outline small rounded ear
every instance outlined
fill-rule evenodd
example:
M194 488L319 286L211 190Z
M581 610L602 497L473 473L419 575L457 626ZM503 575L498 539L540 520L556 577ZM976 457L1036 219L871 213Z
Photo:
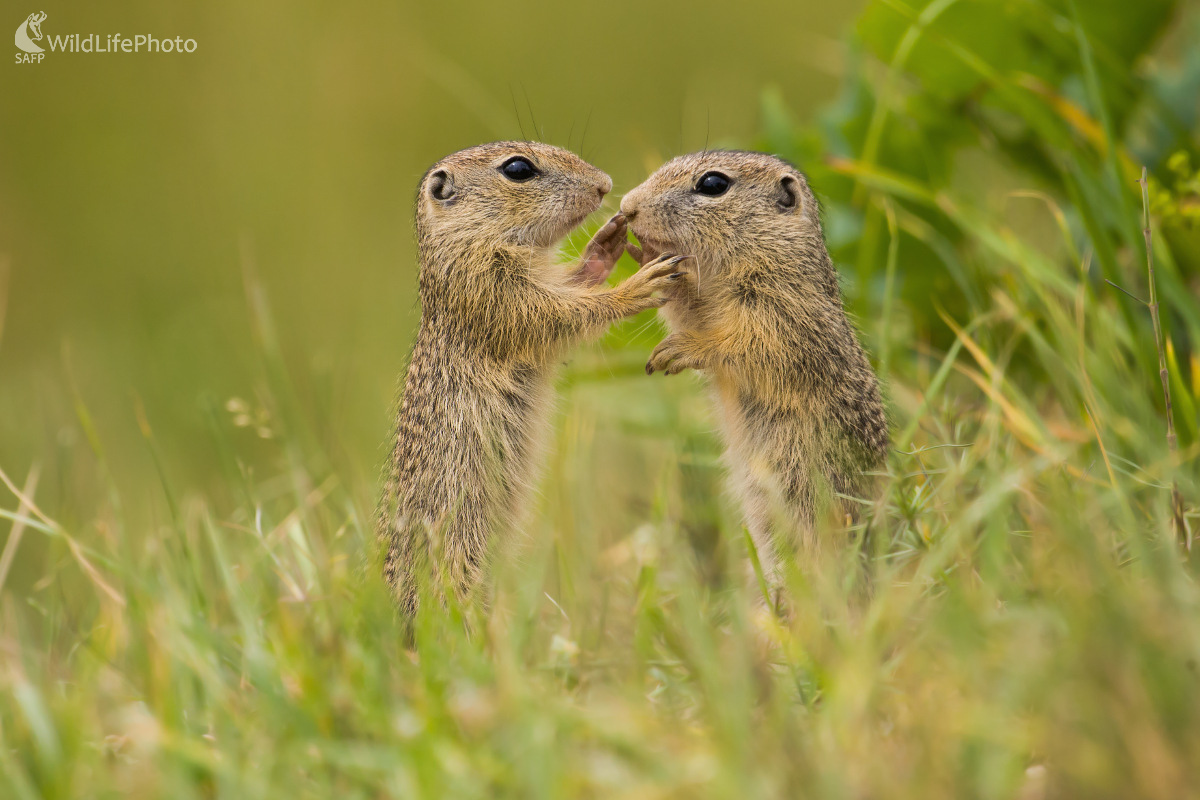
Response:
M794 211L800 206L800 188L799 183L793 175L785 175L780 178L776 188L776 205L781 213L789 213Z
M456 192L451 176L444 170L438 170L431 174L427 182L427 191L430 197L436 200L443 202L449 201L455 196Z

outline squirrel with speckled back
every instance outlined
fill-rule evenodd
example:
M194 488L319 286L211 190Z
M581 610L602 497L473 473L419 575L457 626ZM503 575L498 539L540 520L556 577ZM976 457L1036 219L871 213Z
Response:
M765 154L735 151L710 151L681 156L667 163L622 199L621 209L642 247L629 250L643 262L666 250L695 256L696 279L660 310L671 332L653 351L645 371L675 374L687 369L701 370L709 379L727 447L726 457L747 524L768 573L777 573L773 532L795 539L808 540L822 514L857 516L853 498L872 493L874 479L870 473L884 465L889 444L888 426L877 380L843 308L837 275L825 246L817 202L804 175L787 162Z
M619 213L596 233L577 268L568 270L554 263L554 245L598 208L612 184L609 176L568 151L534 142L496 142L456 152L435 164L421 180L416 203L416 228L420 267L421 322L404 382L377 525L384 551L384 574L406 616L416 612L421 580L446 581L462 601L481 585L495 535L514 526L537 467L540 440L549 418L554 367L570 345L603 332L612 322L664 304L663 292L687 280L679 257L665 256L649 263L614 289L598 289L626 247L626 223Z

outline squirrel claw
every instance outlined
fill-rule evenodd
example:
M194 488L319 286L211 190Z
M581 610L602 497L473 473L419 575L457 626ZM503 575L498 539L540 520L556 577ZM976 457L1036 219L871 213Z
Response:
M646 366L646 371L648 375L658 371L665 376L674 375L688 369L703 369L703 361L685 339L676 333L664 339L655 347Z
M605 223L596 233L586 247L581 263L574 275L574 280L588 286L593 286L606 280L617 262L626 249L628 225L627 218L619 211Z

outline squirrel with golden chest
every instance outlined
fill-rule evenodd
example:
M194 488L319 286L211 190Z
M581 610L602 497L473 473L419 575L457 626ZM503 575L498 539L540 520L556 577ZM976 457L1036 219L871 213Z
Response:
M888 427L876 377L844 311L836 272L826 249L815 197L801 172L779 158L752 152L712 151L681 156L667 163L622 199L621 209L642 247L641 261L667 250L696 257L696 284L678 293L661 311L671 332L653 351L645 371L675 374L687 369L701 370L708 378L719 414L733 485L764 566L774 571L773 532L807 539L822 514L854 514L853 498L871 490L871 472L884 464L889 443Z
M514 526L536 467L540 439L550 415L551 383L555 366L569 346L603 332L611 322L664 304L663 293L684 279L679 257L662 256L613 289L597 289L626 247L626 223L618 214L593 237L579 265L570 270L554 263L554 245L598 208L612 184L608 175L569 152L546 144L513 141L480 145L453 154L436 163L421 180L416 205L421 323L405 378L377 525L384 552L384 574L403 611L410 616L417 610L420 581L446 579L461 601L477 589L484 575L494 535Z

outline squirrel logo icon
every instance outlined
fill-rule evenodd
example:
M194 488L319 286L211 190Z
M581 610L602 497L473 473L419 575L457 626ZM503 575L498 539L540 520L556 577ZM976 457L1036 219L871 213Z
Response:
M27 53L43 53L44 49L34 42L44 39L40 29L41 23L48 17L44 11L30 14L22 24L16 29L15 40L16 47Z

